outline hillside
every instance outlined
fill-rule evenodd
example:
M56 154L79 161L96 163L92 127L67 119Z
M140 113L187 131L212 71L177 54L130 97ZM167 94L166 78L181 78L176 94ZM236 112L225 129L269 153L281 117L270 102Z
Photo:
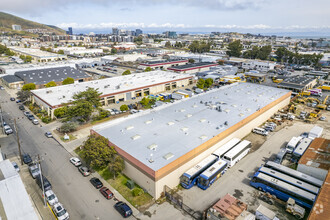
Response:
M21 25L22 29L46 29L57 34L65 34L65 31L55 26L50 25L46 25L31 21L6 13L2 12L0 12L0 30L3 31L11 31L12 29L12 24Z

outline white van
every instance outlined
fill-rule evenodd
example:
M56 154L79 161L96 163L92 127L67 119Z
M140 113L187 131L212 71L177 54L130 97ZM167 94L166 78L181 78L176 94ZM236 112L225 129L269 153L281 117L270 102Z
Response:
M251 131L254 133L259 134L265 136L269 135L268 134L268 130L267 132L265 129L257 127L258 128L255 128Z

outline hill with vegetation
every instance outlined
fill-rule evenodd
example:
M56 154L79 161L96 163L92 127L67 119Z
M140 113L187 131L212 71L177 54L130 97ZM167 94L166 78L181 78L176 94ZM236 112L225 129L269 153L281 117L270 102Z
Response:
M28 32L22 31L13 31L12 29L12 25L21 25L22 30L27 29L46 29L51 32L61 35L61 34L65 34L65 31L55 26L42 24L28 20L9 14L8 13L0 12L0 31L9 32L16 34L25 34Z

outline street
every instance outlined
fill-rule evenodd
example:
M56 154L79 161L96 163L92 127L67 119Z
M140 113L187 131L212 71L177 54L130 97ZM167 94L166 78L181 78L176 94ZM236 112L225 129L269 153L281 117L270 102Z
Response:
M90 220L95 219L122 219L121 215L113 208L115 201L111 200L107 201L91 184L89 180L92 176L88 177L84 177L79 173L78 169L69 162L70 154L52 138L48 138L43 134L47 131L39 125L35 125L23 115L23 111L18 110L18 105L13 101L9 101L10 96L4 90L0 90L0 103L2 108L4 120L14 129L13 119L16 118L17 125L22 151L22 153L29 153L33 160L38 153L43 159L41 163L43 173L49 180L53 186L53 190L70 215L70 219L86 219ZM18 156L18 150L16 136L16 132L6 137L0 139L2 153L8 158Z

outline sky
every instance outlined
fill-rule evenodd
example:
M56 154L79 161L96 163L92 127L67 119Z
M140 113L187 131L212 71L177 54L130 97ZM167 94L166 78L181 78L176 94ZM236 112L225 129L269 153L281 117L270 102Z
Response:
M74 33L90 31L97 33L110 33L112 27L116 27L124 29L134 29L139 28L147 32L159 32L169 30L173 30L180 33L191 32L206 32L217 31L222 32L235 31L245 33L306 33L324 35L330 36L330 0L324 0L212 0L0 0L1 10L23 18L46 24L55 25L66 30L69 27L73 27Z

